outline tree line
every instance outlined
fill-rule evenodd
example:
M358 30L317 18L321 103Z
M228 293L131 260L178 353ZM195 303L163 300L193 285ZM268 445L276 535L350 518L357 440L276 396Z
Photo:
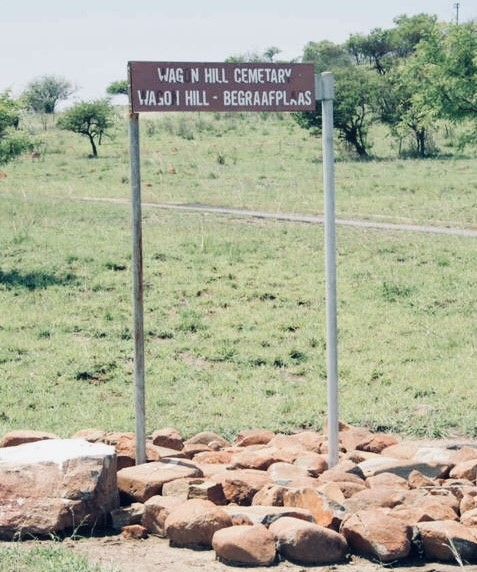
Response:
M19 128L22 110L25 110L36 114L41 117L43 128L47 129L49 118L55 115L58 103L68 99L75 91L74 86L64 78L50 75L46 75L31 81L18 100L14 100L9 90L0 95L0 164L6 163L22 153L33 149L35 144L27 132ZM107 131L114 123L115 111L108 98L103 98L92 101L85 101L77 103L72 106L60 116L56 122L57 127L74 132L86 137L90 143L92 152L91 157L97 158L98 154L98 147Z
M398 143L399 155L403 150L403 143L407 138L412 141L411 150L416 156L425 157L433 153L431 134L437 120L443 119L455 122L467 122L468 129L461 138L460 145L477 142L477 25L472 22L460 25L439 23L434 15L421 14L411 17L403 15L395 18L393 27L389 29L374 28L369 34L352 34L344 44L335 44L328 41L310 42L305 46L302 61L315 63L316 72L333 71L336 81L335 124L341 138L362 158L370 157L369 127L377 121L386 125ZM320 109L317 105L316 112L296 114L296 119L304 128L317 129L321 123Z
M368 159L373 151L368 131L373 124L379 122L387 126L397 142L399 156L408 151L419 157L426 157L434 152L431 135L437 120L443 119L466 125L459 140L460 146L477 142L477 27L475 21L459 25L438 22L435 16L420 14L413 16L397 16L389 29L376 28L368 34L352 34L342 45L325 40L307 43L301 57L294 60L314 63L316 72L333 71L336 81L335 126L341 139L362 159ZM20 128L21 111L26 110L41 115L45 130L59 103L67 99L76 89L67 79L52 76L43 76L32 81L16 101L9 92L0 93L0 165L31 148L33 144L27 133ZM93 101L77 103L61 115L57 122L57 127L78 133L90 141L93 158L98 155L98 146L114 121L114 109L107 97ZM281 50L273 45L262 53L247 53L230 57L225 61L233 63L266 61L275 62ZM318 132L321 125L321 110L318 104L315 112L297 113L293 115L301 127ZM112 82L107 88L107 95L128 94L128 84L126 80ZM411 141L410 149L405 148L405 141Z

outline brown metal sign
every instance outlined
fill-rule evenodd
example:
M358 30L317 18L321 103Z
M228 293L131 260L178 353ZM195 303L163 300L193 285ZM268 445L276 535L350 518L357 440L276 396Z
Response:
M289 64L255 63L234 64L214 63L148 62L129 62L129 77L130 99L133 112L198 111L228 112L237 111L278 111L285 112L308 111L315 109L315 99L314 68L313 64Z

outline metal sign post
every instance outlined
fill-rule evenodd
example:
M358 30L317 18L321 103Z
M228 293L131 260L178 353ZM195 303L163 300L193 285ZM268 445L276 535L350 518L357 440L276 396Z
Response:
M140 165L139 120L139 114L130 111L129 120L131 170L132 216L133 256L132 260L133 268L133 295L134 317L134 338L135 344L134 365L136 419L136 464L146 463L146 456L145 445L146 441L145 418L145 376L144 343L143 300L143 270L142 225L141 192Z
M317 100L321 101L322 107L322 141L325 223L325 241L326 303L327 345L328 418L328 464L331 468L337 464L339 457L338 368L337 337L336 238L335 209L335 173L334 160L333 127L334 78L332 72L325 72L316 77L316 86Z

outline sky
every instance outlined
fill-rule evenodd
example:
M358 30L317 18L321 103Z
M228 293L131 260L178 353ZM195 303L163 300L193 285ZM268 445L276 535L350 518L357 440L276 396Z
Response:
M376 27L390 27L395 16L402 14L410 15L423 12L437 15L440 20L449 21L455 17L454 1L448 0L240 0L0 0L0 92L9 88L17 96L32 79L48 74L65 77L78 88L72 100L84 100L103 97L110 82L126 77L126 63L130 60L173 61L202 61L219 62L231 55L252 51L261 52L272 45L282 49L281 58L300 57L306 42L326 39L343 43L351 33L365 33ZM477 3L473 0L461 0L460 5L460 21L466 21L477 17Z

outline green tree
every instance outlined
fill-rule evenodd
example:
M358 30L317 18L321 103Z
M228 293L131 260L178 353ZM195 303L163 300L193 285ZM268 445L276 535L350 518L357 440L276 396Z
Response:
M324 71L328 71L332 69L348 67L352 65L352 60L350 56L342 45L336 44L327 40L324 40L319 42L309 42L305 45L302 61L315 64L316 73L320 73Z
M129 86L127 80L119 80L114 82L113 82L108 86L106 90L108 94L113 95L128 95Z
M273 62L275 57L276 56L281 53L281 51L278 47L274 46L271 46L265 50L263 54L265 61L269 62Z
M401 15L392 20L396 25L392 32L392 37L394 45L394 54L399 58L407 58L415 52L421 42L432 35L437 26L437 16L422 13L413 16Z
M387 72L393 54L394 46L393 36L390 30L384 30L380 28L376 28L367 35L359 34L355 34L351 35L346 44L347 49L354 59L355 63L358 65L366 64L372 67L378 74L383 75Z
M370 145L368 138L369 127L375 119L374 108L379 89L379 83L375 74L371 70L357 66L350 66L333 70L336 82L336 97L334 107L334 124L339 133L339 137L348 145L355 150L360 159L369 159ZM316 112L295 113L295 118L302 127L315 130L321 128L321 103L317 102Z
M0 164L5 164L24 152L32 149L33 145L29 137L19 129L20 111L20 105L13 99L8 91L0 94Z
M12 99L10 92L0 93L0 138L8 128L18 128L20 119L20 105Z
M335 126L339 133L339 137L355 150L360 158L365 159L369 157L370 144L368 138L369 127L374 119L372 103L374 102L377 82L373 72L363 67L355 66L349 54L344 46L326 40L318 42L308 42L305 47L302 61L314 63L316 72L333 71L336 83L336 98L334 108L334 118ZM321 129L321 104L317 103L316 112L299 113L294 115L302 127L312 129Z
M438 25L436 17L424 13L413 16L401 15L394 19L395 26L390 29L376 28L367 35L351 35L346 44L347 49L357 65L361 67L368 67L374 70L379 78L378 97L374 99L375 111L383 123L388 125L393 135L399 142L399 153L401 153L403 139L410 136L417 155L424 157L430 153L430 130L435 116L425 104L422 97L421 74L415 63L415 56L420 44L433 35Z
M452 24L444 28L436 29L434 34L426 39L419 47L416 53L416 67L419 71L422 88L422 95L428 106L437 110L442 117L456 121L469 118L474 120L477 116L477 23L470 23L459 25Z
M92 149L92 155L95 159L98 156L97 145L100 145L103 137L112 126L114 121L114 110L108 99L101 99L90 102L81 102L75 105L64 113L58 120L58 127L80 134L88 138Z
M57 103L68 98L74 91L72 84L66 79L50 75L46 75L32 81L27 87L23 94L22 98L27 108L37 113L51 114L55 113Z
M415 97L418 97L429 113L454 122L462 122L464 127L458 139L459 148L469 143L477 143L477 25L474 21L460 25L451 24L434 28L433 33L420 43L414 56L414 68L419 78Z
M401 15L393 19L395 27L389 29L375 28L368 35L360 34L352 34L346 43L347 50L357 65L368 64L380 75L385 75L400 59L408 57L415 52L420 42L431 35L437 24L437 17L426 14L419 14L414 16Z
M230 56L225 59L225 63L258 63L263 61L264 57L257 52L246 52L241 54L237 54Z
M378 92L377 107L381 121L390 127L391 133L399 142L399 154L402 154L402 141L410 135L415 154L422 158L431 154L431 131L437 117L437 113L425 104L421 91L421 77L414 56L402 60L389 71L385 77L380 78L381 88Z

